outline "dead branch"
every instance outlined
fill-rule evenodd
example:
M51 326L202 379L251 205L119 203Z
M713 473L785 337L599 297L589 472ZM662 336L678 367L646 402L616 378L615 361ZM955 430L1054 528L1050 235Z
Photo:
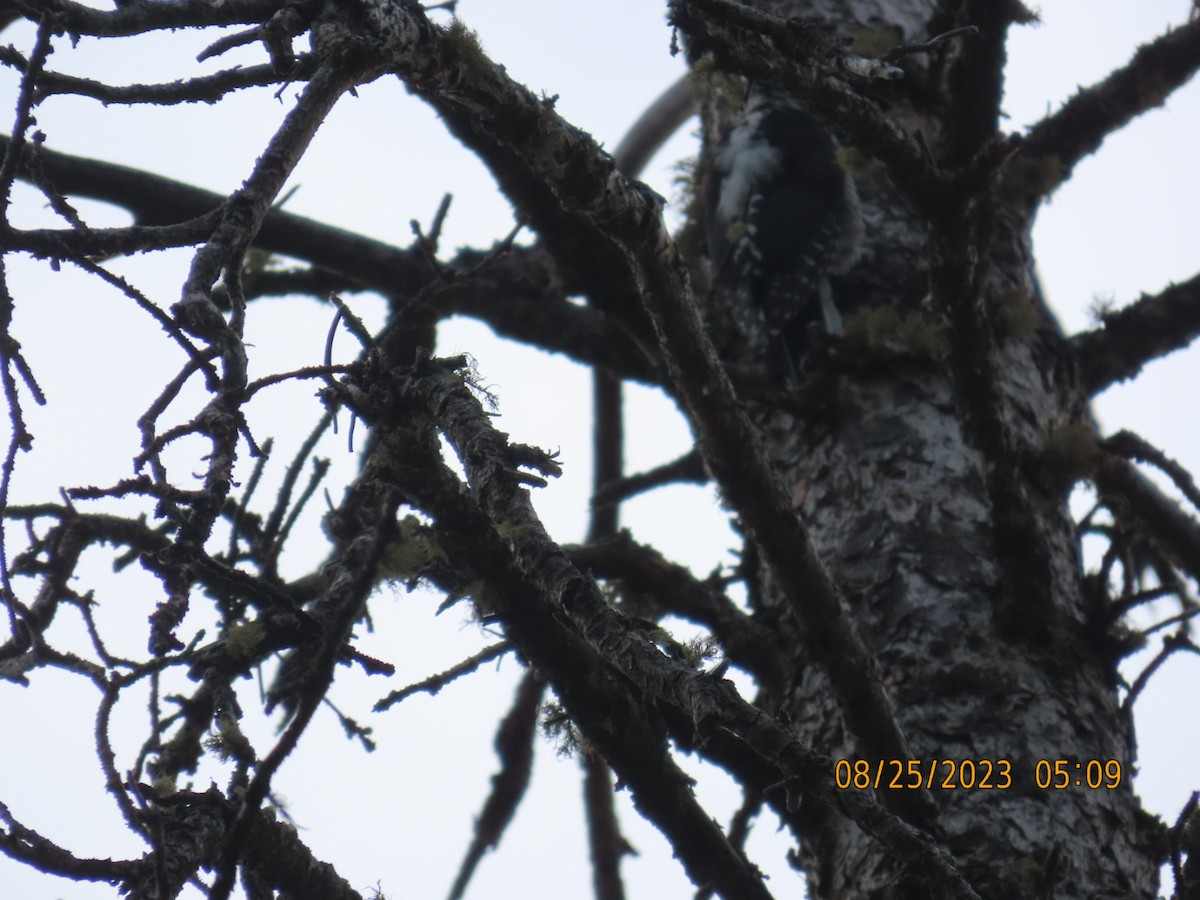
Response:
M1181 284L1169 286L1157 295L1145 296L1121 310L1103 313L1100 328L1073 336L1071 340L1087 395L1094 396L1114 384L1136 376L1145 364L1189 345L1200 333L1200 274Z
M1106 138L1145 112L1162 105L1173 92L1187 83L1200 67L1200 20L1191 20L1138 49L1129 63L1097 84L1079 91L1060 109L1029 130L1020 159L1016 160L1005 182L1006 188L1030 207L1039 203L1069 179L1079 161L1098 150Z

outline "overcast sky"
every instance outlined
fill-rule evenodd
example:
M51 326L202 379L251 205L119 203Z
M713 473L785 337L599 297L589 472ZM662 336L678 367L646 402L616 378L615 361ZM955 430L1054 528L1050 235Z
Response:
M362 648L398 665L392 684L342 670L333 696L345 713L373 726L380 749L370 756L342 738L332 715L320 717L275 782L310 847L364 893L377 884L390 897L444 897L496 764L490 747L495 721L505 712L518 670L510 663L378 716L368 711L377 696L447 666L493 640L455 611L433 618L439 598L399 591L372 604L377 630ZM10 257L10 282L17 303L14 330L51 402L46 410L25 405L36 448L18 462L12 502L56 499L58 486L106 484L128 475L139 441L134 423L179 361L157 327L124 298L70 269ZM1121 305L1200 270L1200 92L1194 84L1105 144L1043 210L1035 235L1046 295L1068 333L1090 326L1089 310L1097 300ZM480 165L441 130L432 114L391 79L340 102L298 171L287 209L401 245L410 242L409 220L429 221L445 191L455 195L442 247L487 246L510 231L513 215ZM532 89L558 95L558 111L612 149L641 110L681 73L659 5L631 0L590 3L462 0L458 9L491 56ZM106 797L92 747L95 689L43 668L27 690L0 681L5 740L0 742L0 796L17 818L81 855L138 855L143 851ZM52 148L136 166L226 193L242 182L299 89L293 86L276 102L270 91L247 92L217 106L129 109L58 97L36 112ZM589 382L585 370L561 359L496 341L482 325L459 320L442 329L440 352L471 351L502 404L499 426L518 441L560 449L567 473L535 498L552 535L565 542L582 538L590 479ZM1042 27L1013 30L1006 106L1011 130L1020 131L1128 58L1137 45L1187 17L1188 0L1046 0ZM529 799L499 850L483 862L469 897L580 897L588 888L577 763L543 744ZM1150 685L1139 708L1140 791L1150 809L1172 819L1200 779L1188 757L1200 743L1200 725L1171 704L1200 683L1200 663L1177 659ZM1150 365L1137 384L1114 388L1100 398L1095 411L1106 433L1130 427L1200 472L1200 421L1194 402L1200 355L1192 350ZM264 59L260 47L246 47L209 64L192 62L211 35L183 34L57 45L48 67L113 83L168 81ZM628 504L625 520L638 536L704 575L729 557L734 541L711 491L678 486ZM247 325L255 376L320 361L330 311L318 303L294 298L255 303ZM688 448L688 433L672 404L656 392L630 387L629 469L644 469ZM157 585L147 579L107 579L108 559L97 552L89 570L107 588L100 616L131 656L142 654ZM281 388L249 408L256 437L277 436L276 460L289 460L320 411L310 385ZM631 898L691 896L661 837L630 815L624 828L641 855L625 861ZM190 251L110 263L164 307L177 298ZM112 888L62 883L0 859L3 894L30 899L112 897ZM799 878L784 865L774 821L760 820L750 851L780 897L797 895ZM129 767L145 728L144 694L119 703L114 721L122 767ZM647 179L663 196L674 197L673 164L696 149L687 128L657 158ZM718 820L726 821L738 800L724 777L686 760ZM18 224L56 224L37 195L18 187ZM307 524L314 534L286 564L298 575L324 553L314 511ZM342 434L321 449L335 460L331 489L352 476L354 464ZM125 213L85 202L80 208L93 226L128 222ZM180 472L199 471L196 444L181 446L173 458ZM66 645L83 638L77 625L64 616L51 634ZM34 30L22 23L0 37L28 51ZM378 321L383 307L369 297L351 303L367 319ZM0 93L12 111L17 80L2 71ZM214 766L196 777L199 788L226 776ZM173 422L187 417L195 395L183 397ZM663 435L654 445L638 438L651 429ZM266 741L271 723L248 725ZM249 710L258 687L246 683Z

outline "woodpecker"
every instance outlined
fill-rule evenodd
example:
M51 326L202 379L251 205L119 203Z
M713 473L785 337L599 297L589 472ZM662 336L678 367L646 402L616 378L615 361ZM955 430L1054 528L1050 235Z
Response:
M839 163L835 138L793 98L774 88L751 87L744 110L713 153L706 191L708 251L717 273L717 284L736 291L739 317L745 326L747 314L762 317L776 361L797 381L796 355L807 348L812 328L818 326L831 335L842 333L842 319L834 303L828 276L847 272L859 253L864 228L855 183Z

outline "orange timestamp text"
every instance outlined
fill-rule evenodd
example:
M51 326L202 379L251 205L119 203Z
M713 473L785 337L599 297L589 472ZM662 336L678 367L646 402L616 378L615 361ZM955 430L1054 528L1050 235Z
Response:
M1006 790L1013 786L1013 763L1007 759L913 759L857 760L839 759L834 764L835 785L840 789L926 789ZM1062 790L1073 787L1116 789L1121 783L1122 767L1119 760L1038 759L1034 765L1033 782L1038 789Z

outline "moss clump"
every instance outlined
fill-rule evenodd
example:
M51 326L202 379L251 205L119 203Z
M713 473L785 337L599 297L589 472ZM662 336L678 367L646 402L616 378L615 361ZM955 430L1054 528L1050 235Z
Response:
M875 306L858 310L847 319L845 334L847 346L875 355L886 356L901 355L922 360L938 360L944 353L944 343L940 329L918 312L891 306Z

